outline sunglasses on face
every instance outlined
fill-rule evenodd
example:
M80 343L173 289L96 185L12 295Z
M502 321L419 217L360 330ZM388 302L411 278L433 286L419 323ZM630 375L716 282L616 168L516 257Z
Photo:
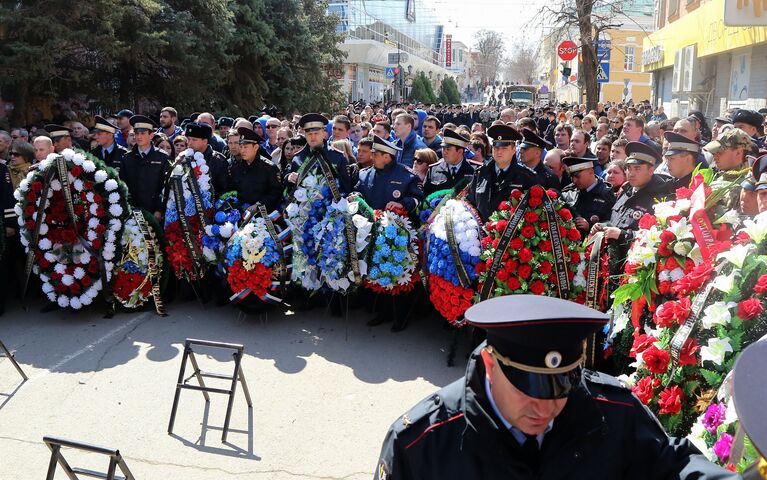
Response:
M10 156L20 156L22 155L18 152L10 152Z
M274 129L279 128L279 125L267 125L266 128L269 129Z

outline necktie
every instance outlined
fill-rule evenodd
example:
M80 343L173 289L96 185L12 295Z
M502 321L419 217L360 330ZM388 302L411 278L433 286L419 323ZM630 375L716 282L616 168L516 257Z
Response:
M523 461L529 465L535 470L537 470L540 459L540 454L539 445L536 435L525 435L526 439L522 446Z
M451 167L450 172L451 170L451 176L454 178L456 176L457 168L455 167Z

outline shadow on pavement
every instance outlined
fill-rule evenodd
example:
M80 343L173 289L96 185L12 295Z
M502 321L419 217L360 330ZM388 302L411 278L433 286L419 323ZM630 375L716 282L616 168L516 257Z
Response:
M447 354L452 338L452 331L443 328L443 321L427 315L412 319L408 328L398 333L389 332L390 323L374 327L365 326L371 315L361 308L349 310L347 315L331 316L325 307L295 313L278 306L257 314L246 314L230 306L217 307L210 303L204 307L195 301L177 302L167 305L169 317L158 317L150 306L139 312L120 312L112 318L102 318L104 313L94 308L84 311L57 310L47 313L39 313L42 303L30 303L26 312L10 311L0 318L0 327L9 348L15 349L18 363L55 372L95 372L125 364L143 352L149 360L160 363L179 358L185 337L245 344L245 356L272 360L276 369L289 374L301 372L307 365L306 358L316 354L330 362L348 366L357 378L368 383L381 383L388 380L403 381L421 378L437 385L446 385L462 375L465 362L462 348L453 368L447 367ZM232 360L226 352L205 352L209 357L222 362ZM170 362L175 370L179 366Z

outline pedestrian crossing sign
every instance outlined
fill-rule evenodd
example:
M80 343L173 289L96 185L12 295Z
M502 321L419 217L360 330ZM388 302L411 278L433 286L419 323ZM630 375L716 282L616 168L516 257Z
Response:
M609 63L600 63L597 69L596 76L597 82L601 83L605 83L609 81Z

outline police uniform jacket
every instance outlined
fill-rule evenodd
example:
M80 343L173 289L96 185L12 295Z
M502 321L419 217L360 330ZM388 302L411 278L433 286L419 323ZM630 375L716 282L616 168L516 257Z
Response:
M622 243L627 244L634 239L635 233L639 228L639 221L645 213L653 214L653 205L658 201L673 194L674 190L674 181L670 178L662 175L654 174L648 184L641 189L637 190L632 187L625 188L623 193L617 199L613 207L610 219L611 225L621 229L621 234L619 239Z
M533 170L536 175L538 179L538 183L546 189L559 189L560 185L560 181L554 172L541 161Z
M279 168L259 149L257 156L249 165L245 160L234 160L229 168L230 188L237 191L239 201L253 205L258 202L262 203L266 208L270 212L278 208L282 197L282 186L280 179Z
M590 226L598 222L604 222L610 219L613 206L615 203L616 199L611 186L600 178L596 176L596 184L589 190L583 190L579 189L573 184L569 185L562 193L563 198L566 200L575 217L581 217L588 221ZM580 230L584 239L588 236L590 229Z
M512 190L517 189L524 191L539 183L535 174L529 169L512 162L506 170L496 173L496 162L488 161L482 166L478 168L468 190L467 199L477 210L484 222L496 210L501 201L508 200Z
M550 480L583 479L661 480L670 479L692 480L735 479L737 475L712 464L686 439L669 438L652 414L615 378L596 372L584 371L582 383L571 392L563 411L554 419L552 429L545 434L539 453L539 468L531 466L518 441L495 414L485 391L485 370L479 353L484 343L472 354L464 377L423 400L394 423L386 436L375 472L375 480L462 480L471 479L494 480Z
M108 154L103 147L99 146L90 151L91 154L105 162L107 166L114 168L119 170L122 161L122 157L130 150L119 145L115 142L111 151Z
M119 173L121 179L125 182L129 192L129 202L133 207L146 210L151 213L163 211L161 198L165 183L166 177L170 172L171 163L168 155L152 146L145 156L140 153L137 145L123 156Z
M444 159L429 167L424 184L424 194L428 195L436 191L453 188L457 184L465 179L469 181L473 178L475 170L468 160L462 160L458 166L454 176L451 172L451 166Z
M371 208L376 209L384 209L389 202L396 202L402 204L406 210L412 211L425 196L419 185L419 178L403 165L392 161L380 170L373 167L368 167L360 171L359 180L354 189L360 193Z
M209 143L207 149L202 153L209 168L209 173L213 190L214 199L230 190L229 165L225 156L221 153L214 150Z
M4 214L3 217L3 226L11 228L18 229L17 216L14 210L16 202L14 195L14 189L9 170L7 165L3 163L0 163L0 200Z
M307 145L297 154L294 157L291 163L289 173L298 172L301 166L308 157L310 153L314 153L322 155L334 170L341 187L342 194L347 194L351 192L353 185L350 178L348 168L348 162L344 154L333 148L325 141L323 147L317 147L314 151ZM295 187L291 183L288 187Z

